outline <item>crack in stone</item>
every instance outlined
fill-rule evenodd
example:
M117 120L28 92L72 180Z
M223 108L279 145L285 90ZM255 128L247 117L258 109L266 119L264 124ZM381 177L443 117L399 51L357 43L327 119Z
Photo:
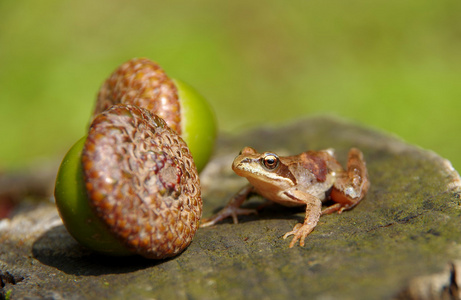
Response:
M457 283L457 272L456 267L454 263L450 263L450 282L449 286L444 289L448 294L450 297L450 299L459 300L460 298L460 292L459 287ZM443 291L442 292L443 294L447 294Z
M6 285L7 284L12 284L14 285L24 280L24 277L20 276L14 276L10 273L7 270L4 274L0 269L0 289L3 289Z
M417 214L408 216L394 221L384 225L379 225L372 228L366 231L367 233L372 231L377 230L381 228L384 228L392 226L396 224L403 224L407 223L411 220L420 216L424 214L425 213L419 213Z
M0 300L4 300L9 298L9 292L12 292L10 291L6 291L5 292L4 287L8 284L16 285L19 282L23 281L25 277L19 276L15 276L10 273L7 270L4 274L1 269L0 272Z

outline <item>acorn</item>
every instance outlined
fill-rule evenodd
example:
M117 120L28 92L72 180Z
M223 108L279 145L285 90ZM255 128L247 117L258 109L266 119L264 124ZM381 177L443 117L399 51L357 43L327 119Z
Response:
M163 119L169 127L182 137L187 144L193 156L199 172L203 169L211 156L216 136L216 122L214 114L209 104L200 93L188 84L177 79L170 79L159 65L146 58L136 58L126 62L116 69L104 83L100 89L93 115L95 117L111 106L119 103L136 105L144 108Z
M146 59L134 59L120 66L103 85L99 93L88 135L77 142L65 156L58 172L55 189L56 204L65 226L73 237L83 245L98 252L113 255L125 255L138 254L148 258L158 259L175 256L183 251L191 242L199 226L202 208L200 185L196 163L197 159L203 168L211 154L216 131L214 115L205 100L189 86L177 80L171 81L156 64Z

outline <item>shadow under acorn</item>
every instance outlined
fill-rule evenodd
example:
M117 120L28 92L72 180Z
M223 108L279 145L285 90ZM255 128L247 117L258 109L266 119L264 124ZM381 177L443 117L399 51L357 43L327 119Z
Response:
M72 238L63 225L59 225L50 229L40 236L34 243L32 247L33 256L42 263L55 268L68 274L74 275L91 276L110 274L118 274L127 273L144 269L162 264L170 259L156 260L150 260L137 255L120 257L121 256L111 256L99 254L85 248Z
M161 260L155 260L147 259L137 255L129 256L112 256L100 254L86 248L81 245L71 236L63 225L59 225L49 229L36 239L32 246L32 253L35 258L43 264L53 267L63 272L71 275L88 276L93 276L111 274L122 274L141 270L160 265L172 259L178 258L181 254L175 257ZM251 201L243 206L258 210L258 215L239 216L239 223L252 222L250 221L265 219L296 219L301 222L304 218L304 209L301 207L285 207L271 202L259 201ZM232 223L232 218L228 218L215 225Z

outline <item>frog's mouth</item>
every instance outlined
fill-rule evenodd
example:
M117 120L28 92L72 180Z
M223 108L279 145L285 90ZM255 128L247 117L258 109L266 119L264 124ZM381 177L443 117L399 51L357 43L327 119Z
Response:
M255 170L248 166L255 164L255 160L250 158L243 158L242 160L238 160L236 159L232 165L232 168L235 173L240 176L246 177L251 175L254 171Z

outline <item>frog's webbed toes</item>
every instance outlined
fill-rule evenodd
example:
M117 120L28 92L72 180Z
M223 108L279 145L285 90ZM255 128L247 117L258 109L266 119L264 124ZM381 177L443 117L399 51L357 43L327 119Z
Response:
M305 246L304 245L305 239L312 231L316 227L309 224L306 224L298 223L294 226L292 231L286 233L283 237L285 240L289 235L294 235L294 236L289 246L291 249L296 244L298 240L301 247Z

